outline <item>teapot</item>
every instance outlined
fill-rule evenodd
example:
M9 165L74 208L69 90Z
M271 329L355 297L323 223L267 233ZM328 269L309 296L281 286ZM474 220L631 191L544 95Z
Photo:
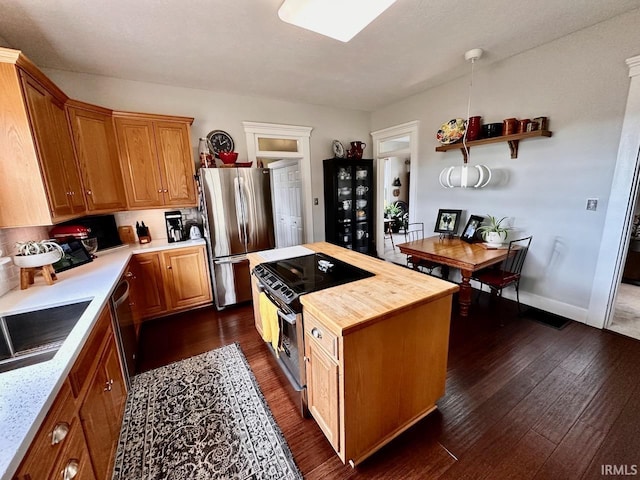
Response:
M350 158L361 159L363 155L363 151L366 147L366 143L358 141L349 142L351 143L351 149L349 149L347 153L347 157Z

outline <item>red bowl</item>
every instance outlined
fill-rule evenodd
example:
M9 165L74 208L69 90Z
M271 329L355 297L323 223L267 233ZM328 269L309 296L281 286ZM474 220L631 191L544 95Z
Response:
M218 153L219 157L224 164L232 164L236 162L238 156L238 152L224 152L222 151Z

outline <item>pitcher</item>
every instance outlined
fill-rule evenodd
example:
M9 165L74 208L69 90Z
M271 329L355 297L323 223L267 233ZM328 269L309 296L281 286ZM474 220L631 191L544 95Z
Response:
M361 159L363 155L363 151L366 147L366 143L358 141L349 142L351 143L351 148L347 153L348 158L350 158Z

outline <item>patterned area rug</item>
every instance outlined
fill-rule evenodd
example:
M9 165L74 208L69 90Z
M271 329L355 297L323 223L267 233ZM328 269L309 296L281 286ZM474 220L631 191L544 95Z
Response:
M245 357L236 343L176 363L143 373L133 378L127 402L113 476L114 480L188 479L193 480L228 479L302 479L288 446L268 407Z

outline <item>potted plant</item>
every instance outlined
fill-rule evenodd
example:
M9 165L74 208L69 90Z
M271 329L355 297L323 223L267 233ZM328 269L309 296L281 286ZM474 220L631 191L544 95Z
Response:
M510 228L502 226L502 222L508 217L504 217L499 220L495 217L487 214L487 224L484 224L476 230L480 233L489 246L500 246L506 238Z
M402 210L396 202L393 202L386 205L384 209L384 216L389 219L393 221L390 226L393 233L398 233L401 225L401 219L403 212Z
M16 266L23 268L30 268L39 267L57 262L64 254L62 247L54 241L50 240L43 240L41 241L29 241L16 243L17 254L13 257L13 261Z

